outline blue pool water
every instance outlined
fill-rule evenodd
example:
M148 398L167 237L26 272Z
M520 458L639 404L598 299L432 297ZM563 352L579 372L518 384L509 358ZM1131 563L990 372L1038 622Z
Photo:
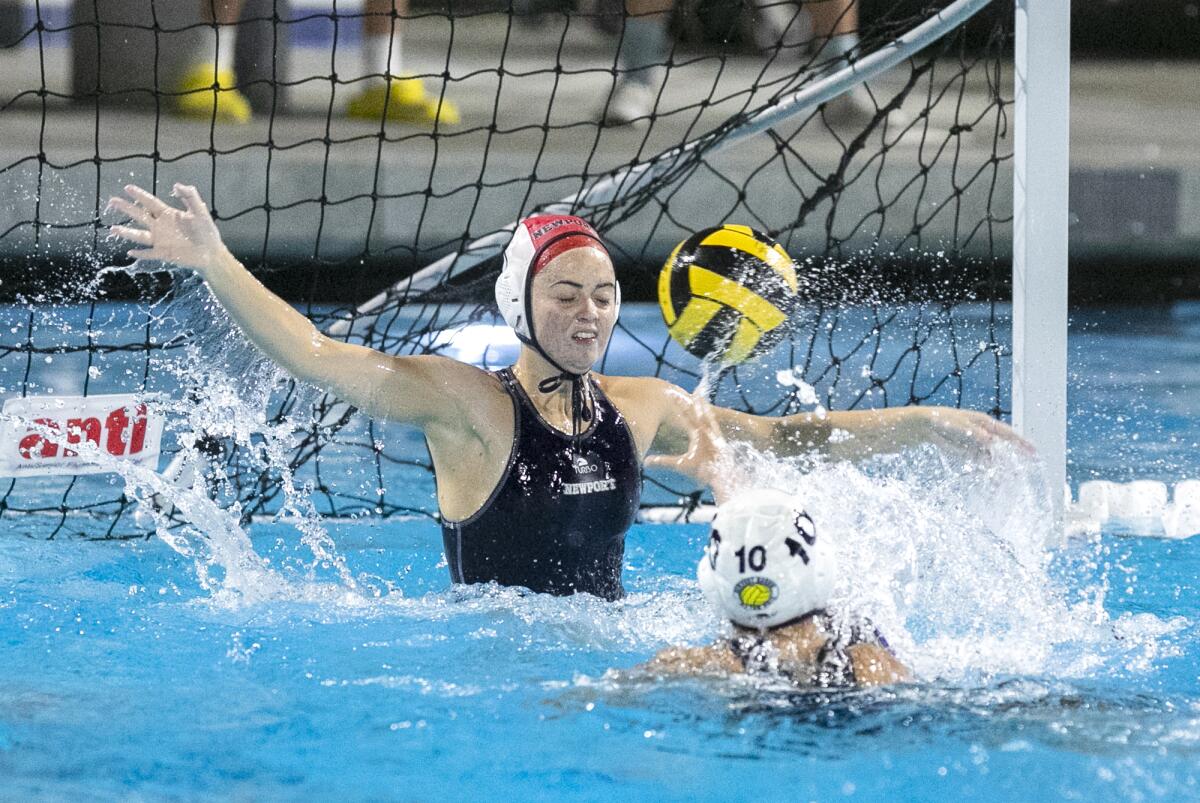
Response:
M706 530L699 524L637 525L628 537L625 600L557 599L512 590L450 587L436 524L426 519L327 523L330 560L313 558L314 535L281 520L238 528L218 509L200 508L188 558L158 539L112 542L24 538L15 524L0 532L0 798L437 799L441 798L728 799L754 794L797 799L1199 799L1200 713L1200 538L1172 541L1106 535L1042 553L1045 519L1030 502L1034 479L1012 460L976 472L921 449L861 471L830 465L768 467L793 485L834 532L852 567L838 593L876 619L923 682L885 690L814 694L743 682L659 681L635 669L662 647L720 636L692 578ZM1072 339L1071 481L1200 478L1196 444L1200 439L1200 306L1078 314Z

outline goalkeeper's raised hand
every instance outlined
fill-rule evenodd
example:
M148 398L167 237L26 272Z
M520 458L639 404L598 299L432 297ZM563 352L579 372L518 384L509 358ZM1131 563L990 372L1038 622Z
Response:
M183 203L183 209L171 205L136 185L127 185L124 189L128 198L115 197L110 200L110 207L129 217L129 223L110 226L113 235L143 247L129 250L128 255L136 259L152 259L194 269L204 275L229 254L207 207L194 186L175 184L171 194Z

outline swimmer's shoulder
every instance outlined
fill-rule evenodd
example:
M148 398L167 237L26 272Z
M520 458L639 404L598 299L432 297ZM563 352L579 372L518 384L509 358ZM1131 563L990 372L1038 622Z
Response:
M904 682L910 680L912 676L910 671L890 650L877 643L866 642L848 646L846 650L851 662L855 681L859 686L878 686Z
M742 674L745 670L744 666L727 642L720 642L710 645L695 647L670 647L662 650L643 666L646 671L663 675L721 675Z
M625 418L634 433L640 454L645 455L649 450L663 423L674 411L672 400L675 393L686 397L686 392L669 382L652 377L606 376L593 374L603 393Z
M828 640L827 647L835 651L841 651L849 661L855 683L860 686L877 686L903 682L911 679L911 671L892 651L886 640L870 620L864 617L834 617L827 614L820 618L819 628Z
M428 379L451 395L465 399L470 402L476 400L469 393L485 393L494 395L498 398L507 398L508 394L502 381L495 372L489 371L468 363L440 355L415 355L408 358L421 367Z
M511 420L513 401L502 380L494 373L460 361L437 355L416 355L409 358L423 375L425 383L440 401L438 418L455 430L462 430L465 423L472 424L466 429L477 430L480 424L493 424L499 420Z
M609 376L592 373L604 393L624 412L623 405L644 409L648 407L656 408L666 404L675 396L687 397L687 392L678 386L660 378L641 376Z
M427 431L431 427L452 427L465 421L478 421L478 415L489 416L487 397L504 393L498 380L479 368L439 355L395 355L355 345L342 349L330 349L327 358L338 363L328 372L341 378L336 389L357 406L373 417L414 425Z

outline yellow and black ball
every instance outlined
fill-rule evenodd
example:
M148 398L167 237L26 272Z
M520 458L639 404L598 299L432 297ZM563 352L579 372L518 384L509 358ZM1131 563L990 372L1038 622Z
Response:
M658 295L661 310L671 337L693 355L729 367L766 352L783 338L797 299L798 285L795 265L781 245L763 233L742 225L726 225L698 232L678 245L665 263L659 276Z

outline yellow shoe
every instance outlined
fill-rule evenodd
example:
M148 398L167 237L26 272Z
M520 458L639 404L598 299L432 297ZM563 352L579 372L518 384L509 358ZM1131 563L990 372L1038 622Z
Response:
M175 99L176 110L183 116L236 123L248 123L251 117L251 106L245 95L235 88L236 80L233 73L227 70L218 71L213 64L198 66L189 71L181 82L177 91L181 93Z
M461 120L457 108L449 100L441 100L427 93L421 80L417 78L398 79L390 79L387 86L373 86L362 90L348 102L346 112L349 117L378 121L386 114L388 120L415 123L439 123L443 125L455 125Z

